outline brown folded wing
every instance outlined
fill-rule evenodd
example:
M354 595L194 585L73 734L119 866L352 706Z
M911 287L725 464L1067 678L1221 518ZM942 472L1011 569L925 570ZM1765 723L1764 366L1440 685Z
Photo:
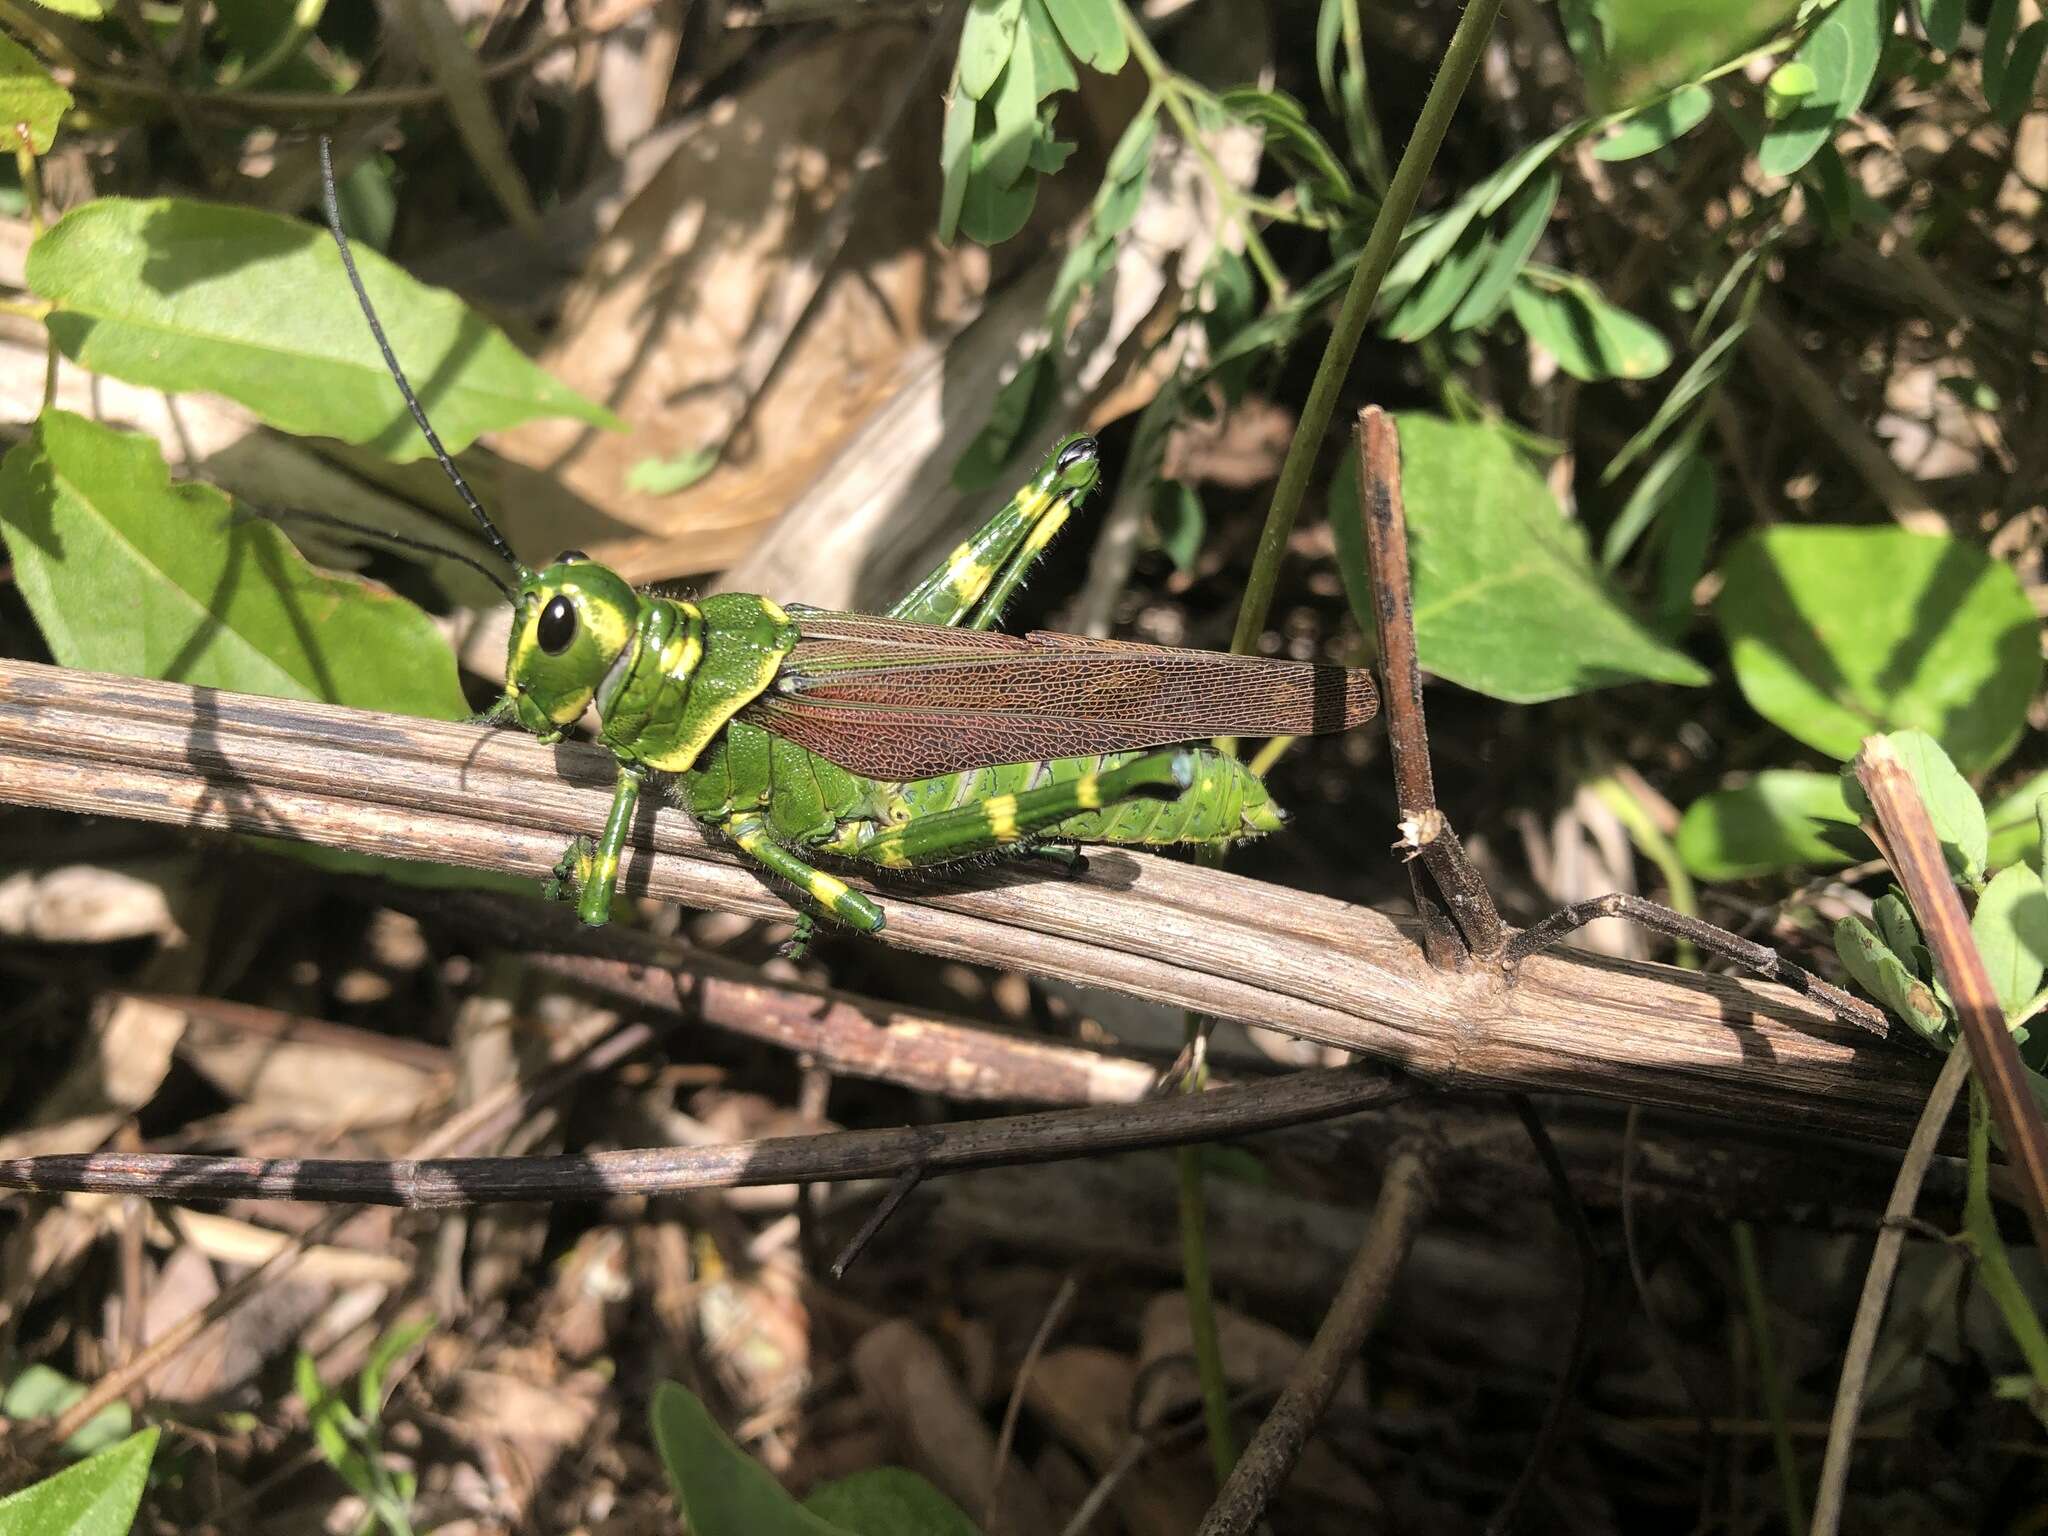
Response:
M1015 636L800 609L793 612L802 636L769 691L747 707L743 717L856 773L885 780L906 780L1006 763L1161 746L1211 737L1310 734L1347 729L1371 719L1379 702L1369 671L1045 633Z

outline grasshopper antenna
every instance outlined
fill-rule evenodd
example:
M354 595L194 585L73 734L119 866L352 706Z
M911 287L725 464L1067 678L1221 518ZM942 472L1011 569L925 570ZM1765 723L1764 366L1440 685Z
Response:
M482 562L460 551L448 548L433 541L417 538L310 509L274 509L249 506L250 514L278 523L300 521L354 534L427 555L460 563L477 572L501 593L508 602L517 605L517 592L500 575Z
M326 219L357 301L389 370L412 416L454 488L476 520L493 549L516 571L525 569L470 488L435 431L404 374L371 303L356 266L341 221L329 139L324 133L318 141L323 206Z

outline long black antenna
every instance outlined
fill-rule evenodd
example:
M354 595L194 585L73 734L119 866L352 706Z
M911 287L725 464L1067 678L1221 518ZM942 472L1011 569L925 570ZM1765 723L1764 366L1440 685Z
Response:
M431 556L456 561L474 570L501 592L508 602L517 603L517 592L500 575L482 562L463 552L448 548L433 541L422 539L310 509L270 509L243 503L252 514L273 522L303 521L346 532Z
M496 552L517 571L525 569L477 499L434 430L404 374L371 303L357 269L341 220L329 138L324 134L318 140L323 203L326 219L356 298L389 370L418 426L446 474Z

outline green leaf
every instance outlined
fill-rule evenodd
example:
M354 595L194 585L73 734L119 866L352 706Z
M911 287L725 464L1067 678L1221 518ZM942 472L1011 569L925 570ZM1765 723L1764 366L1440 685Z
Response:
M1511 702L1532 703L1643 679L1698 686L1710 680L1704 669L1649 633L1607 585L1589 560L1582 531L1563 517L1551 493L1503 432L1489 426L1451 423L1429 415L1403 414L1398 423L1404 466L1402 481L1414 572L1416 629L1423 667L1462 686ZM1355 458L1348 457L1330 486L1329 509L1342 571L1355 614L1369 634L1373 630L1357 504Z
M1338 202L1349 203L1355 195L1348 172L1324 139L1309 122L1301 106L1285 93L1244 87L1224 92L1219 99L1225 111L1262 130L1267 151L1298 177Z
M2042 857L2039 831L2044 799L2048 799L2048 769L2028 777L2001 794L1986 809L1989 843L1986 861L1988 867L1996 869L2015 862L2037 863Z
M965 449L951 476L956 489L972 493L996 484L1022 439L1034 434L1050 412L1057 384L1057 373L1050 354L1042 350L1024 361L1013 376L997 390L986 424Z
M10 1383L0 1401L0 1413L12 1420L44 1419L57 1417L86 1395L86 1387L46 1365L32 1362ZM132 1430L133 1415L128 1403L117 1401L100 1410L59 1447L65 1456L75 1458L91 1455L126 1437Z
M1548 350L1568 374L1585 382L1619 377L1637 379L1655 376L1670 365L1671 346L1656 328L1605 300L1582 278L1530 265L1508 295L1514 314L1532 340Z
M208 390L235 399L281 430L363 444L397 461L419 458L429 451L407 412L368 331L329 237L313 225L256 210L177 200L104 198L72 210L31 247L26 270L30 288L57 307L47 323L66 355L90 369L165 391ZM450 451L458 451L482 433L536 418L564 415L609 428L621 426L613 414L554 381L452 294L422 286L374 251L359 250L357 263L397 355Z
M1451 330L1459 331L1487 323L1497 314L1519 274L1533 253L1547 227L1557 199L1561 178L1555 165L1547 165L1512 199L1484 266L1447 322Z
M125 1536L133 1524L158 1436L157 1428L149 1428L81 1463L0 1500L0 1536Z
M437 1325L437 1317L430 1315L395 1325L382 1335L372 1349L359 1376L358 1406L363 1420L374 1422L380 1418L384 1399L385 1378L394 1364L430 1334Z
M1790 110L1819 88L1819 80L1812 66L1803 60L1794 59L1779 66L1767 79L1765 88L1770 110L1774 115Z
M1645 105L1623 121L1617 131L1594 147L1595 158L1608 162L1627 161L1658 150L1689 132L1711 112L1713 96L1705 86L1694 84Z
M1025 172L1038 131L1036 76L1029 43L1017 48L983 105L984 111L977 119L972 168L977 177L988 177L1005 188L1015 183Z
M719 462L719 450L715 447L705 447L682 453L667 459L652 457L639 460L630 467L625 478L627 490L646 495L659 496L674 494L702 480Z
M1873 918L1884 943L1901 959L1916 978L1930 981L1934 975L1932 957L1923 940L1908 903L1895 890L1878 898L1873 904Z
M978 1536L975 1525L957 1505L923 1478L905 1468L884 1467L870 1469L819 1487L804 1502L804 1508L855 1536Z
M1698 444L1704 425L1704 417L1698 417L1653 461L1609 527L1601 545L1601 568L1611 572L1621 564L1631 547L1664 507L1670 505L1681 482L1699 459Z
M957 71L960 85L975 101L986 97L1013 54L1017 28L1022 12L1022 0L970 0L959 46Z
M1731 359L1732 350L1747 329L1747 316L1732 324L1699 353L1666 394L1649 422L1638 431L1602 471L1601 484L1611 484L1629 465L1679 419L1693 402L1720 381Z
M1076 57L1100 72L1113 75L1123 69L1129 58L1128 43L1119 21L1116 0L1046 0L1046 5L1066 45Z
M452 651L427 614L379 586L313 570L272 523L232 518L228 497L209 485L172 483L156 442L53 409L0 465L0 527L15 563L16 582L58 662L66 666L447 719L467 718Z
M1972 933L2002 1008L2009 1018L2018 1014L2033 997L2048 969L2048 891L2044 891L2041 875L2024 865L2013 865L1995 875L1980 894L1972 920Z
M1606 32L1604 56L1589 68L1592 99L1601 106L1637 104L1704 75L1750 50L1792 19L1803 0L1628 0L1597 7Z
M994 178L977 171L970 175L963 200L960 218L960 232L980 244L992 247L1012 238L1028 222L1035 200L1039 178L1024 175L1008 186L998 184Z
M2021 33L2014 43L1992 101L1994 113L2000 123L2009 129L2015 126L2035 100L2035 87L2048 46L2048 20L2036 20Z
M2008 62L2009 50L2018 27L2018 0L1991 0L1979 49L1983 89L1987 98L1995 103L2000 97Z
M1853 757L1863 736L1903 728L1921 728L1939 740L1964 774L1978 773L2000 761L2018 740L2042 670L2037 621L2013 570L1970 543L1890 527L1779 527L1750 536L1726 560L1715 615L1729 643L1736 679L1752 708L1793 737L1842 761Z
M1857 827L1857 818L1844 799L1839 781L1833 775L1795 770L1769 770L1739 786L1715 791L1690 804L1682 819L1675 843L1686 868L1703 881L1744 879L1802 867L1838 867L1870 848Z
M1839 920L1834 934L1837 953L1847 971L1865 991L1931 1041L1943 1047L1953 1042L1950 1020L1931 986L1912 975L1902 960L1861 920L1852 916Z
M1021 32L1029 41L1038 98L1043 101L1057 93L1077 89L1079 82L1055 24L1046 9L1045 0L1025 0Z
M1893 731L1885 738L1912 779L1953 872L1974 885L1983 882L1988 848L1988 823L1981 801L1938 742L1920 730ZM1876 818L1850 763L1840 773L1845 799L1863 821Z
M27 145L36 156L46 154L51 148L60 120L74 102L69 92L53 80L36 57L5 34L0 34L0 123L6 124L7 152L17 148L25 132Z
M1492 242L1476 224L1442 262L1438 263L1426 279L1413 287L1385 322L1385 333L1394 340L1412 343L1427 336L1445 322L1462 301L1494 251Z
M971 168L971 156L978 105L956 82L946 104L940 155L943 180L937 236L942 243L950 244L957 231Z
M692 1536L849 1536L848 1528L812 1513L796 1503L765 1469L731 1442L695 1395L674 1382L660 1382L655 1391L651 1413L653 1437Z
M1967 15L1969 0L1922 0L1920 8L1922 21L1930 44L1941 53L1954 53L1960 41L1962 27Z
M1810 69L1814 83L1793 111L1767 126L1757 163L1766 174L1788 177L1798 171L1833 134L1837 125L1859 109L1872 83L1891 15L1891 0L1836 0L1798 46L1791 62Z
M1669 494L1652 514L1658 535L1652 627L1661 637L1672 640L1689 628L1694 615L1693 590L1705 570L1720 508L1712 461L1695 452L1673 478Z
M1155 535L1177 570L1184 573L1192 570L1206 531L1206 513L1196 488L1181 482L1163 480L1155 483L1152 507L1152 516Z
M1412 222L1404 232L1400 252L1382 285L1382 304L1390 304L1426 277L1453 247L1476 218L1488 216L1517 194L1530 177L1546 166L1551 157L1579 129L1572 124L1525 148L1436 216Z

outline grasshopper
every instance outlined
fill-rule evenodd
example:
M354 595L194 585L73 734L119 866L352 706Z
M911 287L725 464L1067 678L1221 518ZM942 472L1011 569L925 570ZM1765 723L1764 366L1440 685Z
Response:
M1286 820L1261 781L1230 755L1180 744L1208 737L1294 735L1351 729L1376 713L1378 697L1369 671L1045 633L1010 636L994 628L1033 565L1102 477L1097 443L1085 434L1064 438L1004 508L881 616L833 612L732 592L691 600L645 592L576 550L536 570L520 561L462 477L406 379L365 291L342 229L324 140L323 187L328 223L364 317L411 416L512 580L498 583L514 606L504 695L485 718L513 720L545 742L559 741L595 706L598 740L618 761L615 795L601 835L572 841L545 889L593 926L609 921L628 825L649 782L836 921L866 934L885 927L884 908L814 859L900 871L996 853L1062 850L1088 844L1219 846L1279 829ZM811 934L811 912L799 909L794 950Z

